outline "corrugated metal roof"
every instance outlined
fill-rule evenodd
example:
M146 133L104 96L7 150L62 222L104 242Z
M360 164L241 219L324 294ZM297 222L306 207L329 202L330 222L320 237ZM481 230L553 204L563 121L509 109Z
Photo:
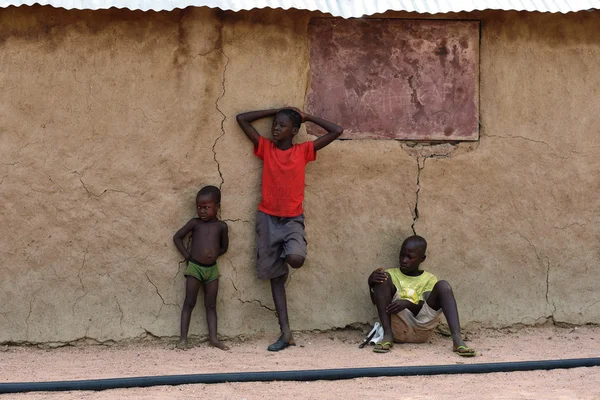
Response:
M257 8L278 8L287 9L294 8L303 10L320 11L345 18L366 16L391 10L434 14L440 13L491 9L500 10L536 11L545 12L558 12L563 13L600 8L600 0L0 0L0 7L40 4L69 9L107 9L112 7L146 11L151 10L158 11L165 10L169 11L178 8L184 8L188 6L204 6L236 11Z

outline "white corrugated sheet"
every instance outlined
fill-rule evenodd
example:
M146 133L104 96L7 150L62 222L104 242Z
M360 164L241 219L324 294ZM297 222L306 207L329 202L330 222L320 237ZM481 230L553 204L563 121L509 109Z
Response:
M236 11L257 8L278 8L287 9L294 8L304 10L319 11L346 18L366 16L391 10L434 14L439 13L492 9L497 10L508 10L554 12L563 13L600 8L600 0L0 0L0 7L40 4L69 9L107 9L112 7L146 11L150 9L154 11L180 9L189 6L204 6Z

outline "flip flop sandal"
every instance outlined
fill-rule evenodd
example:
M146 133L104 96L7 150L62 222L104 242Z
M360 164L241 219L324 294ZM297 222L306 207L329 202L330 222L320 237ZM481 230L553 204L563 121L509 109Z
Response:
M476 351L466 346L462 345L458 346L456 350L453 350L454 352L455 353L462 357L472 357L476 356Z
M391 348L393 347L393 343L389 342L382 343L380 342L378 343L377 343L373 349L373 352L380 353L386 353L390 352Z

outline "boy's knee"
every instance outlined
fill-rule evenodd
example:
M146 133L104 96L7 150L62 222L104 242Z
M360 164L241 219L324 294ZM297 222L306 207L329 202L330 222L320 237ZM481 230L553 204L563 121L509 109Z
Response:
M450 284L445 280L439 280L435 285L435 289L441 293L446 293L451 294L452 292L452 288Z
M183 305L183 308L188 309L192 309L195 307L196 303L196 299L190 299L186 298Z
M286 262L293 268L298 268L302 267L305 261L305 257L300 256L300 255L291 254L286 256Z
M382 290L384 291L388 291L393 288L395 289L392 279L390 274L386 272L387 278L386 280L380 283L375 284L372 288L373 292Z
M211 310L209 311L216 310L216 302L206 302L205 305L206 310Z

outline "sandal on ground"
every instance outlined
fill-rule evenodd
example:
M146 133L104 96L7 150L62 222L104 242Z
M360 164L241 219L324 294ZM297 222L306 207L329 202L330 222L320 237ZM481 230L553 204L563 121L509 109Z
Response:
M390 352L391 348L393 347L393 343L391 342L387 342L381 343L383 342L379 342L374 346L373 351L373 352L380 353L386 353Z
M476 356L476 351L468 347L468 346L461 345L452 351L462 357L472 357Z
M289 341L285 342L281 336L277 341L269 346L267 350L270 351L274 351L274 352L283 350L290 346L295 346L295 343L293 338L292 337Z

